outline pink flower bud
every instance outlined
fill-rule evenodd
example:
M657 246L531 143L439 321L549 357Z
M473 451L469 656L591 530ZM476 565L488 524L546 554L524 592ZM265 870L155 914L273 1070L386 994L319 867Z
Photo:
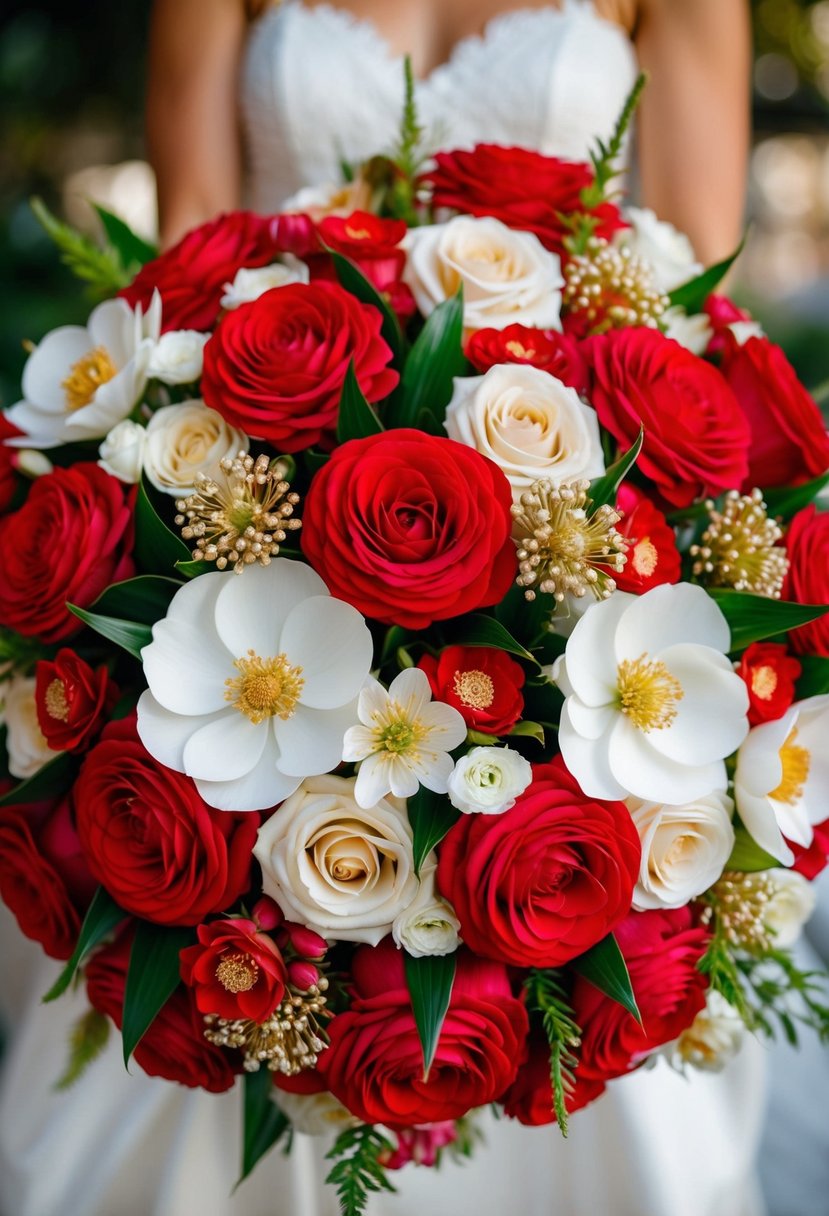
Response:
M273 899L268 896L262 896L253 907L252 918L260 930L271 931L279 927L285 918L283 912Z
M327 943L324 938L304 926L289 922L285 922L284 929L288 941L296 954L304 958L319 959L323 957L327 950Z
M319 982L319 971L312 963L302 960L290 962L287 966L287 972L290 983L303 992Z

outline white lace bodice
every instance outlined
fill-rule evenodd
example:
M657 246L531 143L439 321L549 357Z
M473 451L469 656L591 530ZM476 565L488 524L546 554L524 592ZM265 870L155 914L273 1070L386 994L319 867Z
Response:
M272 211L301 187L341 180L340 161L357 162L390 147L397 130L403 94L403 64L374 26L328 3L308 8L300 0L287 0L265 11L251 29L242 71L241 106L249 160L249 203L256 211ZM465 147L483 141L536 148L544 153L582 159L597 137L609 135L637 71L633 46L622 28L598 15L589 0L561 0L561 4L506 12L490 20L482 34L467 37L456 45L449 60L417 84L418 110L431 147Z

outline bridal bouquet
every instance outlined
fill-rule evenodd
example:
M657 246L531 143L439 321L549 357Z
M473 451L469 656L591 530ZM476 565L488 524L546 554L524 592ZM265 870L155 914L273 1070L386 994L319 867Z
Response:
M473 1150L476 1110L491 1103L525 1124L559 1122L657 1054L676 1067L718 1068L737 1047L741 1028L795 1037L799 1023L829 1034L821 977L798 970L789 950L813 903L810 883L829 856L829 519L814 502L829 479L829 442L817 406L756 322L714 291L730 261L703 271L683 235L613 195L614 166L632 106L589 165L488 145L419 160L417 121L409 104L397 153L358 168L344 185L303 193L278 215L224 214L160 256L104 211L108 246L98 249L41 212L74 268L106 297L83 325L57 328L30 350L21 400L4 414L0 472L5 557L0 599L8 776L0 810L0 892L27 935L67 965L45 1000L83 982L91 1007L73 1033L67 1084L105 1043L110 1020L121 1030L124 1052L150 1074L220 1093L244 1077L244 1175L291 1131L337 1133L330 1176L346 1213L357 1213L400 1165Z

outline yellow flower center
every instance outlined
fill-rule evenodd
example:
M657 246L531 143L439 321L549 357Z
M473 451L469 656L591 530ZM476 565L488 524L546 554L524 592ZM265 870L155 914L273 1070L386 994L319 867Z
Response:
M477 709L485 709L491 706L495 698L495 692L493 682L487 674L479 670L470 671L455 671L453 681L453 690L463 705Z
M54 678L47 687L44 698L46 711L51 718L57 721L67 722L69 716L69 706L66 697L64 683L60 679Z
M257 982L259 975L259 967L252 957L241 952L223 954L216 968L215 975L227 992L236 993L249 991Z
M92 400L97 390L100 386L114 378L117 371L108 352L102 345L90 351L73 364L68 375L62 382L68 412L73 412L87 406Z
M751 676L751 689L755 696L764 701L770 701L778 685L778 677L773 667L769 666L761 666L754 669Z
M646 732L667 727L673 722L677 714L676 704L684 695L681 684L660 661L650 661L644 653L635 660L623 660L618 667L617 691L619 708L638 729Z
M638 541L634 547L630 558L634 572L641 577L650 577L654 572L658 564L658 551L648 537Z
M769 794L770 799L793 806L802 798L806 781L810 770L811 757L807 748L796 744L797 728L793 728L780 750L779 755L782 765L782 778L778 787Z
M397 717L379 730L377 735L379 747L395 754L401 754L416 746L422 741L425 733L423 728L417 721L413 722L403 717Z
M240 676L225 680L226 690L225 699L246 715L256 725L268 718L275 716L285 720L292 718L304 684L301 667L291 665L286 655L281 653L274 657L263 659L250 649L247 657L237 659L233 665L241 672Z
M535 354L535 350L531 348L527 348L524 344L514 339L508 341L505 345L506 350L516 359L529 359L533 358Z
M371 239L371 233L366 227L357 227L356 225L348 224L345 227L345 231L348 237L355 240Z

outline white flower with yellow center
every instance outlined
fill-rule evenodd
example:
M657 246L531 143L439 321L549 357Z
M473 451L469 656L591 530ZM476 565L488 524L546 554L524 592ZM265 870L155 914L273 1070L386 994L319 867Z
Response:
M305 564L281 558L265 566L251 566L244 578L229 578L217 572L201 575L175 593L166 617L153 626L153 640L141 653L148 689L138 701L138 732L147 750L164 765L191 776L205 802L222 810L257 810L270 807L288 797L305 777L327 773L340 762L345 731L356 720L356 700L372 662L372 639L361 615L351 606L330 596L321 578Z
M67 443L104 437L133 410L145 388L149 362L160 333L161 299L157 291L145 316L139 306L133 309L122 299L108 300L94 308L86 326L62 326L50 332L36 347L25 364L22 381L24 399L9 409L7 416L25 435L6 441L13 446L50 448Z
M566 697L561 716L559 741L564 760L588 796L611 799L634 797L677 806L728 787L724 759L737 749L747 734L748 693L725 655L730 646L730 629L720 609L701 587L682 583L659 586L639 597L616 591L609 599L591 605L572 631L564 654L555 663L552 675Z
M786 839L806 847L812 842L814 825L826 819L829 806L829 694L824 694L793 704L781 718L754 727L739 750L734 781L737 810L747 830L760 846L784 865L791 865L794 859Z
M350 726L344 738L342 760L360 764L355 790L356 802L367 809L389 793L403 798L413 796L420 785L438 793L446 793L454 764L449 752L465 740L467 729L462 714L444 702L431 702L431 690L425 673L415 667L400 672L387 690L374 678L369 679L360 693L357 712L361 725Z

